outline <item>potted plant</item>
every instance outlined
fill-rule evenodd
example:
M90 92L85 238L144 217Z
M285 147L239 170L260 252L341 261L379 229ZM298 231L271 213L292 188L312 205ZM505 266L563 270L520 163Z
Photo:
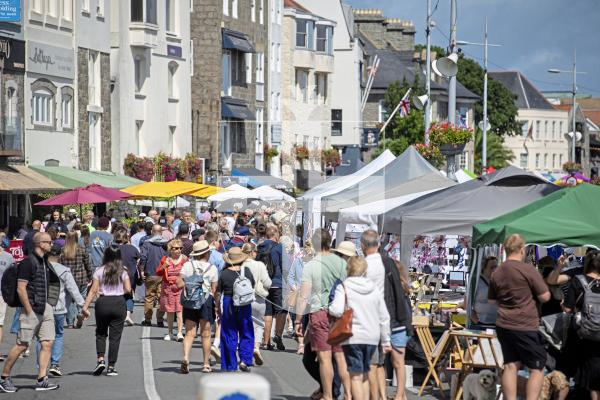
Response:
M432 124L429 131L429 135L431 143L438 147L441 154L447 156L456 155L462 153L467 142L468 142L472 139L473 133L472 129L458 127L447 122L444 123Z
M279 151L276 147L272 147L267 144L264 144L263 149L266 164L270 164L273 158L277 157L279 155Z
M302 164L303 161L309 158L309 151L307 147L303 145L294 144L294 148L296 160L300 162Z
M444 163L444 157L441 151L436 145L432 144L428 146L422 143L418 143L414 145L414 146L417 151L431 164L436 168L441 168Z

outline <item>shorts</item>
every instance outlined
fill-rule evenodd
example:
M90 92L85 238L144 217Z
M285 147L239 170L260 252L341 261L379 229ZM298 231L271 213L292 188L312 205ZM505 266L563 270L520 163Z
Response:
M349 373L368 373L370 369L370 361L376 351L378 346L374 345L358 344L350 344L341 346L343 351L347 365L347 369Z
M200 320L207 321L211 324L214 324L215 320L215 311L214 313L215 305L214 299L212 295L207 298L205 302L200 309L196 310L196 309L183 308L182 316L184 321L193 321L196 325L200 325Z
M379 345L374 347L376 348L375 349L370 360L370 364L372 365L383 366L385 363L385 358L386 354L383 351L382 347Z
M4 325L5 317L6 315L7 305L3 299L2 295L1 297L0 295L0 327L3 327Z
M410 338L407 334L407 330L399 330L401 331L394 332L392 333L391 338L391 344L394 349L400 350L405 348Z
M266 299L266 305L265 316L271 316L276 315L284 311L281 307L283 303L282 288L271 288L268 295Z
M309 327L310 341L312 349L314 352L323 351L342 352L342 349L340 345L332 346L327 343L327 341L329 334L331 321L329 315L326 310L322 310L309 314Z
M23 310L19 318L20 328L17 337L17 343L29 345L35 336L40 341L51 341L55 340L55 325L53 309L48 303L45 306L44 314L39 314L35 313L31 316L27 315Z
M545 367L546 359L546 352L542 335L537 331L517 331L505 329L498 327L496 329L497 336L500 343L503 355L504 364L518 362L520 362L531 369L541 370Z

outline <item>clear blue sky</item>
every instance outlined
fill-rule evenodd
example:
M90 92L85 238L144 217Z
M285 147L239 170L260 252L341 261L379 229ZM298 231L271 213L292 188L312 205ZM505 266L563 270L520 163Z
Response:
M579 93L590 93L595 97L600 97L600 0L457 0L458 5L457 20L457 39L466 41L483 42L485 16L488 16L489 43L503 44L500 48L489 48L489 70L519 70L541 90L571 90L572 74L549 74L547 68L572 70L573 48L577 48L577 69L588 73L577 77ZM426 0L344 0L355 8L378 8L383 10L386 17L412 20L417 31L416 42L425 44ZM432 0L432 8L438 5L432 19L438 24L432 31L432 44L448 47L450 0ZM483 64L483 48L479 46L463 46L465 54Z

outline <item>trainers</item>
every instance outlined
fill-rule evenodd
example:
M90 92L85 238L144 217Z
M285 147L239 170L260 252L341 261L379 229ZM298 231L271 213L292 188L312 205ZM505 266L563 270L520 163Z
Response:
M113 366L109 366L107 369L106 375L109 376L118 376L118 373Z
M13 393L17 391L18 389L12 382L11 378L7 377L6 379L0 379L0 391L7 393Z
M246 364L244 362L240 362L239 367L242 372L251 372L251 368Z
M273 342L275 343L277 350L281 351L285 351L285 347L283 343L282 338L279 336L275 335L273 338Z
M165 341L169 341L173 340L171 338L171 334L166 334L163 339Z
M264 362L264 360L261 354L259 349L255 349L253 353L255 364L258 366L262 366Z
M162 322L157 322L156 327L164 328L165 327L164 322L160 321Z
M141 325L144 326L152 326L151 321L147 321L145 320L141 322Z
M184 335L182 333L178 333L177 336L177 341L179 342L183 342L184 338Z
M220 351L216 346L212 345L211 348L211 355L213 355L218 363L219 362L221 361L221 355Z
M93 371L93 375L96 376L100 376L106 367L105 362L104 360L97 362L97 365Z
M51 375L56 376L62 376L63 374L61 370L59 365L51 365L51 366L48 371Z
M54 390L59 388L59 385L51 383L50 382L47 376L45 377L44 377L42 381L37 380L37 384L35 390L38 391L47 391Z
M132 319L128 318L126 318L124 323L126 327L127 326L130 327L134 325L134 323Z
M30 356L30 350L28 347L27 350L20 355L19 358L26 358Z

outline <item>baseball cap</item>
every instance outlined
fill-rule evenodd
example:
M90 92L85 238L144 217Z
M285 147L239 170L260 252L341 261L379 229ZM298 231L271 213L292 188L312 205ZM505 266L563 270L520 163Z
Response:
M143 213L141 213L137 216L140 218L146 218L147 216L146 214L142 212Z

